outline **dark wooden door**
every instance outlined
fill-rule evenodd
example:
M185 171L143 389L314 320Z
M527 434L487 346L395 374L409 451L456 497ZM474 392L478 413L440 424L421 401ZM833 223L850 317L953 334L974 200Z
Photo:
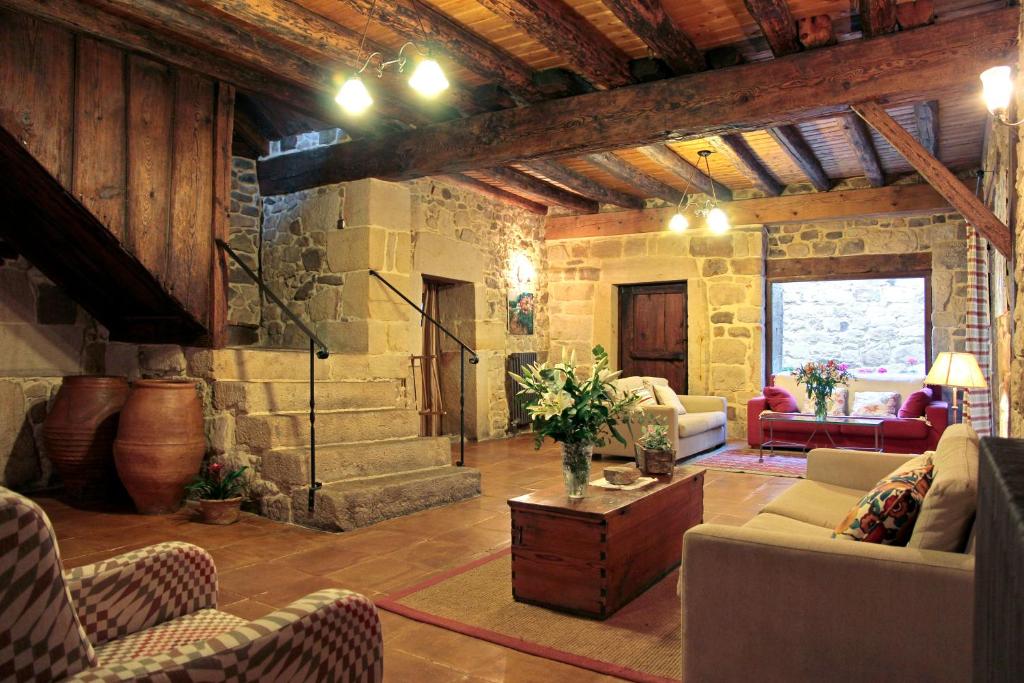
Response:
M687 311L685 282L619 286L619 364L624 376L650 376L666 378L673 389L679 393L687 393Z

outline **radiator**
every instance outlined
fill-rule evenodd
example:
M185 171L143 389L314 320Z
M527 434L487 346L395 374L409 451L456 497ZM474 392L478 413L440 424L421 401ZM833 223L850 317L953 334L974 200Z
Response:
M517 395L520 389L518 383L506 373L506 392L508 403L510 407L510 429L514 430L529 425L530 419L525 404L530 400L530 395ZM506 370L521 375L525 365L537 363L537 352L513 353L506 358Z

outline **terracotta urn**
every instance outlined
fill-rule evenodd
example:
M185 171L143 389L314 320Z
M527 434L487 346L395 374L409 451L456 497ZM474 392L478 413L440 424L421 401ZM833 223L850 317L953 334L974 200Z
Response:
M42 427L42 439L46 454L64 483L65 489L73 499L97 499L105 497L118 490L119 486L113 460L113 445L117 432L120 412L129 394L127 378L114 376L81 375L65 377Z
M240 513L240 506L243 499L241 496L228 499L201 499L198 501L199 505L201 521L208 524L226 525L234 523L239 519Z
M187 380L138 380L134 384L122 411L114 448L114 457L118 474L140 513L157 514L173 512L179 508L185 495L185 485L193 479L200 466L206 446L202 411L194 382Z

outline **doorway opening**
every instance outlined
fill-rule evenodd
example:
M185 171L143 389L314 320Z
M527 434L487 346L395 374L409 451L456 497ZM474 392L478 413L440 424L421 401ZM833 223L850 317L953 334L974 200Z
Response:
M420 436L436 436L457 434L459 430L460 386L460 348L429 320L421 318L421 353L412 357L414 389L417 408L420 416ZM474 300L474 287L471 283L423 275L422 304L424 310L467 344L473 344ZM470 377L467 371L467 432L471 424Z

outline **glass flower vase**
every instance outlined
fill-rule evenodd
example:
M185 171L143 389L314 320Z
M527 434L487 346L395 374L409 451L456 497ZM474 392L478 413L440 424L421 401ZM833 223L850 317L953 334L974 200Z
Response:
M828 401L829 397L825 396L817 396L814 400L814 414L817 421L823 422L827 419L828 413Z
M589 444L562 443L564 481L567 494L570 499L581 499L585 497L588 488L593 447Z

